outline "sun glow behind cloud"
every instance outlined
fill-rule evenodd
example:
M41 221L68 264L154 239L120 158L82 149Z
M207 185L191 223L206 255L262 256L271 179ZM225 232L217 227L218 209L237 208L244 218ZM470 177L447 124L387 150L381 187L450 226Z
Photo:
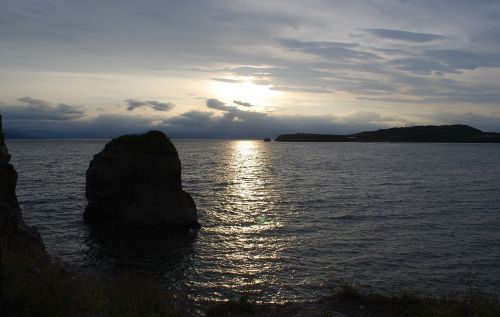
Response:
M234 83L217 81L213 80L208 83L208 90L210 94L221 100L228 102L232 102L236 100L240 100L251 104L260 109L264 109L272 104L282 93L270 89L271 87L267 85L257 85L250 82L238 82Z
M18 0L0 2L0 79L0 107L7 127L20 133L55 137L65 134L80 134L90 129L108 136L129 132L134 125L138 131L168 126L170 133L192 137L269 137L272 133L297 132L340 133L411 124L469 124L486 131L500 131L500 46L499 1L483 0L474 1L430 0L425 6L419 1L387 1L365 2L273 0L269 2L204 0L194 4L189 1L144 1L140 9L133 1L85 1L73 6L62 0ZM24 96L45 101L50 107L36 107L23 101ZM75 106L81 114L70 116L61 104ZM221 104L206 108L209 99L218 100ZM137 106L130 108L127 100L133 100Z

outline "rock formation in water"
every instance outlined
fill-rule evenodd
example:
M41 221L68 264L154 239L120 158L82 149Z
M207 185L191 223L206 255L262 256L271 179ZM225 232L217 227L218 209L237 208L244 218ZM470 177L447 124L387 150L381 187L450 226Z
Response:
M88 222L97 223L104 222L128 225L144 228L149 227L172 227L199 228L195 203L189 194L182 189L181 178L181 164L176 149L169 139L165 134L159 131L151 131L142 135L125 135L110 141L101 152L94 156L87 171L86 192L88 203L84 213L84 219Z
M1 123L2 118L0 114L0 233L2 241L14 239L18 242L33 243L43 248L43 244L41 238L37 229L28 226L24 223L16 194L17 179L18 175L13 165L9 163L11 157L5 144Z

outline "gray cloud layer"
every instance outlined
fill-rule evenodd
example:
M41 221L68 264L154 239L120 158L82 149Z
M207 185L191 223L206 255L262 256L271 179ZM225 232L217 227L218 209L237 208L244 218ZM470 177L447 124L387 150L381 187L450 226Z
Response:
M424 33L419 33L400 30L386 29L369 29L366 31L381 38L404 41L415 42L429 42L431 41L445 39L446 37L441 35Z
M325 116L273 115L254 111L244 110L231 106L227 106L218 99L207 99L206 104L207 108L221 110L222 116L209 111L190 111L179 116L167 119L162 123L161 128L175 136L180 136L196 138L212 137L219 138L257 138L272 137L284 133L293 133L299 131L313 133L346 133L383 127L400 121L395 118L384 118L377 114L368 112L357 112L348 116L340 117L331 115Z
M244 107L253 107L254 105L250 103L241 101L234 100L233 103Z
M167 111L171 110L176 107L173 103L166 102L161 102L153 100L149 100L145 101L134 99L127 99L126 102L128 103L127 110L129 111L133 111L134 109L141 108L150 108L157 111Z
M26 75L21 82L29 82L30 74L38 72L88 74L138 73L173 78L178 74L236 84L247 81L292 95L306 93L312 105L317 99L332 97L332 105L338 96L349 96L360 103L352 106L352 113L376 113L385 106L392 108L395 117L420 111L422 122L446 122L445 117L493 130L500 104L500 2L492 0L467 1L463 0L368 1L301 1L279 0L262 2L218 0L182 1L166 1L144 0L139 7L133 0L109 1L18 0L0 2L0 70ZM198 121L197 133L212 133L211 126L238 133L253 126L256 131L262 126L273 126L298 131L307 122L327 131L327 121L321 118L309 119L303 116L298 117L237 112L253 100L244 100L237 108L213 100L205 104L216 113L202 109L185 113L166 120L166 126L188 133L181 125ZM41 122L49 121L84 126L85 122L110 122L115 119L130 123L125 109L123 116L103 115L99 120L87 118L84 109L63 103L51 104L46 101L25 97L18 100L20 104L2 106L7 114L21 126L30 122L35 126ZM174 104L153 100L128 99L127 110L143 108L163 112L173 109ZM335 127L341 127L345 121L325 111L325 115ZM364 123L349 122L355 131L367 125L379 125L365 119ZM149 127L150 118L142 118L137 127ZM30 86L26 84L26 91L18 94L31 94ZM298 125L294 130L284 119ZM422 115L424 105L428 115Z
M96 117L85 117L77 112L74 107L64 104L52 105L45 101L27 97L21 99L32 104L0 105L4 115L4 126L7 132L45 137L61 137L108 138L127 133L138 133L153 129L161 129L174 138L255 138L274 137L279 134L300 132L319 133L332 133L343 134L387 127L416 124L399 117L389 117L368 111L357 111L345 116L323 115L312 116L300 115L271 114L253 111L248 106L243 109L233 106L228 106L219 100L213 98L205 100L207 111L190 111L165 119L149 116L141 116L100 114ZM488 116L484 116L471 113L459 113L440 112L430 114L425 119L440 124L466 123L487 131L497 131L500 124L500 114Z
M23 97L18 99L22 104L1 106L0 109L8 116L8 120L28 120L33 122L42 121L69 121L81 119L85 116L85 112L81 109L75 106L62 103L55 105L53 105L46 101L29 97Z
M231 108L231 107L226 106L225 103L217 99L212 98L205 101L208 108L225 111Z

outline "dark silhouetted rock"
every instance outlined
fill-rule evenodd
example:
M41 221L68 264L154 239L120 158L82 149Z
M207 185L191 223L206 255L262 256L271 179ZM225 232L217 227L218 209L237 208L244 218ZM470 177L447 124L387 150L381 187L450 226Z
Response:
M181 164L176 149L169 139L165 134L159 131L151 131L142 135L125 135L110 141L101 152L94 156L87 171L86 194L88 202L84 215L84 219L89 222L106 222L143 228L150 227L160 227L199 228L195 203L189 194L182 189L181 178Z
M44 247L38 229L30 227L24 223L21 210L16 195L16 188L18 175L13 165L9 163L11 157L5 144L3 134L1 128L1 114L0 117L0 234L3 241L9 242L13 240L17 243L28 243L33 244L43 249Z

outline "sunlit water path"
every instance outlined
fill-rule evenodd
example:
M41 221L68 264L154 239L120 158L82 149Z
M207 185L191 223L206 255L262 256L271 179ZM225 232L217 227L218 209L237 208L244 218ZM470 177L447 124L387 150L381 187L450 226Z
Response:
M236 297L243 292L254 292L260 299L273 301L311 299L328 291L328 287L340 279L383 288L410 288L428 292L461 290L470 281L479 287L492 289L500 285L500 146L492 144L407 144L283 143L255 141L215 141L175 140L183 166L183 185L192 194L198 206L201 229L197 235L177 238L122 233L118 236L86 225L81 218L85 205L85 172L93 155L103 148L106 141L8 141L19 176L18 193L26 222L38 226L50 253L83 270L111 271L120 269L148 271L166 282L183 286L200 299L224 299Z

